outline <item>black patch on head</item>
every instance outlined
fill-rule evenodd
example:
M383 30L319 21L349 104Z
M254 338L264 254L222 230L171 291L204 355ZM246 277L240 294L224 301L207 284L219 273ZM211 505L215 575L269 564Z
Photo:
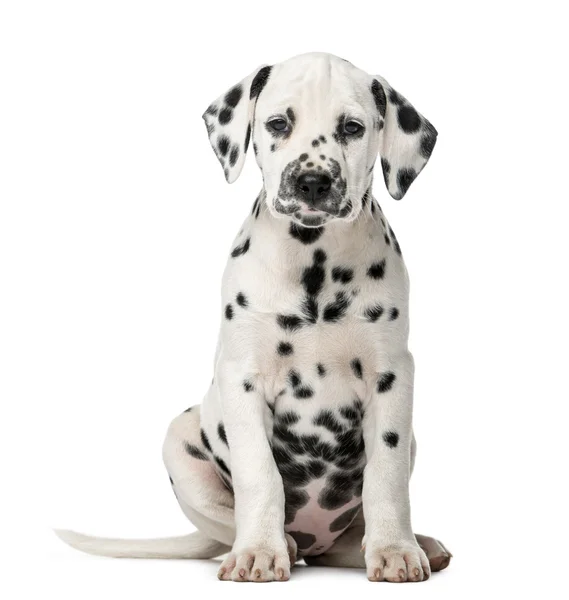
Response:
M231 473L226 463L219 457L214 455L214 460L215 462L222 471L231 477Z
M225 316L227 320L231 320L233 318L234 314L233 308L231 304L229 303L228 303L225 308Z
M350 304L350 300L344 292L337 292L335 301L329 304L324 308L323 317L324 321L331 322L335 322L341 319L345 315Z
M218 425L218 436L223 443L227 446L229 446L228 442L224 425L220 422Z
M254 78L251 85L250 92L250 99L260 96L259 95L265 86L269 78L271 72L272 66L266 66L261 68Z
M254 391L254 386L250 381L246 380L243 383L243 387L246 392L250 392Z
M229 162L232 167L235 166L239 156L239 147L236 145L234 145L231 150L230 156L229 158Z
M321 153L320 158L321 160L325 160L326 158L326 156L322 154Z
M316 139L312 141L311 145L314 147L318 147L320 144L319 140L317 139Z
M403 168L398 170L397 176L397 180L398 186L402 196L406 193L412 182L413 182L417 175L416 171L412 168Z
M317 369L318 375L322 377L326 375L326 370L323 364L319 363L317 365Z
M239 292L236 297L236 300L237 304L243 308L247 308L248 304L248 301L245 295L241 292Z
M246 153L248 149L250 141L251 133L251 125L249 122L248 126L244 143L244 152Z
M274 152L276 149L276 144L272 143L274 144L271 144L270 148L271 152Z
M303 162L308 159L308 154L306 153L304 153L299 156L299 161L302 162Z
M287 356L293 353L293 345L287 342L280 342L277 347L277 353L281 356Z
M234 248L232 252L231 251L231 256L234 258L238 257L244 254L249 250L250 244L250 238L248 237L241 245Z
M285 524L289 524L294 521L297 511L308 503L310 498L307 492L293 488L285 487L284 491L285 493Z
M295 370L291 370L289 373L288 378L290 385L294 388L300 385L301 383L301 379L299 375Z
M239 84L234 87L227 93L225 97L225 101L230 107L235 108L241 99L243 91L241 85Z
M367 271L367 275L371 278L379 280L383 278L385 274L386 261L383 259L380 261L372 264Z
M295 541L299 550L305 550L311 547L316 541L316 536L312 534L296 531L288 532Z
M306 165L307 168L312 168L314 165L314 163L312 162L307 162Z
M277 315L277 322L280 327L285 330L291 331L295 331L299 330L302 326L302 319L295 315Z
M387 392L391 389L396 378L395 374L392 372L386 372L381 375L378 379L377 384L377 389L376 387L378 393L383 393Z
M362 365L360 360L356 358L354 358L351 362L350 364L352 369L354 373L357 378L362 379L363 377L363 372Z
M390 311L390 313L389 320L392 321L397 319L399 315L399 311L398 308L394 307L392 307Z
M293 109L289 107L286 111L286 115L287 115L289 119L291 124L294 125L296 121L295 113L294 113Z
M345 114L341 114L338 119L335 131L333 135L334 140L339 144L343 146L347 145L348 142L346 133L344 129L344 125L347 118Z
M229 138L226 136L220 136L218 140L218 149L219 151L222 156L226 156L229 150L230 142Z
M364 314L367 320L371 322L376 322L382 315L384 311L383 307L379 304L366 308Z
M330 532L334 532L341 531L347 528L351 523L360 511L361 504L349 509L341 514L331 523L329 528Z
M399 125L404 132L409 134L414 133L418 130L421 124L421 120L416 110L410 105L403 105L398 108L398 121Z
M399 440L399 434L395 432L391 431L385 431L382 436L383 440L388 447L393 448L397 447Z
M347 268L343 267L334 267L332 271L332 279L336 282L340 281L341 283L346 284L352 281L354 273L352 269Z
M320 134L319 139L322 143L326 143L327 141L325 137L326 136L321 135Z
M207 455L202 452L197 446L187 443L185 443L185 449L188 454L196 459L204 461L208 459Z
M233 115L232 109L225 107L219 113L218 119L220 124L225 125L229 123L232 119Z
M387 101L385 92L383 87L376 78L374 79L371 86L371 92L374 98L375 103L381 117L385 118Z
M289 234L295 239L306 245L314 243L319 239L324 232L324 227L316 227L312 228L304 227L300 226L293 222L291 222L289 229Z
M212 452L212 449L208 439L207 435L203 429L200 429L200 436L203 446L210 452Z

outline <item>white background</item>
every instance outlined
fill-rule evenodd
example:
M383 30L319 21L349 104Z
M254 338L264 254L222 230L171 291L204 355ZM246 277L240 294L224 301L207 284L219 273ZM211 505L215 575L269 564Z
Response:
M308 2L165 2L123 1L27 2L22 0L0 4L0 341L2 502L0 588L14 585L5 598L195 598L209 586L232 597L301 594L435 598L475 598L550 591L560 598L567 593L567 354L568 108L565 22L557 2ZM232 239L260 187L260 176L251 156L239 181L228 187L208 142L201 114L212 100L259 65L313 50L335 53L369 72L383 75L435 124L441 135L431 161L401 204L389 198L379 175L374 190L400 240L411 276L412 346L417 365L415 427L420 449L412 485L414 530L441 538L455 555L450 568L422 585L370 584L361 571L299 567L290 583L267 587L216 582L217 562L122 561L81 555L54 538L49 528L64 527L101 535L131 536L180 535L192 529L177 506L161 461L161 443L169 421L189 405L200 402L210 380L220 312L219 281Z

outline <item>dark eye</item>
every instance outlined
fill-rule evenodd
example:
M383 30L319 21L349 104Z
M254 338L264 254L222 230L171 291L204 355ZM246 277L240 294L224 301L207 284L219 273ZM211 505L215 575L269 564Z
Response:
M344 124L344 130L347 134L352 135L356 134L360 132L364 129L363 125L355 121L352 120L348 121Z
M273 118L275 119L271 119L268 123L268 126L272 129L277 132L284 132L288 130L288 122L283 118Z

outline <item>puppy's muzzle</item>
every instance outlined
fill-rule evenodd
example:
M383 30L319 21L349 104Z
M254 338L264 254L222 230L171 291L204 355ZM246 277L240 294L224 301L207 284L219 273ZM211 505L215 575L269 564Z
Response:
M318 210L322 209L328 198L332 185L332 181L330 177L324 173L310 171L302 174L297 178L296 185L300 197L307 207Z

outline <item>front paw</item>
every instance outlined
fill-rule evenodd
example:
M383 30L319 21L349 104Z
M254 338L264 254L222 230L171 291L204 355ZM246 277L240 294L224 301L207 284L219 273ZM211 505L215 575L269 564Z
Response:
M287 581L290 577L291 561L292 557L286 542L282 543L269 544L262 542L258 544L253 544L243 548L234 547L232 551L223 562L218 573L218 579L225 581L230 580L240 582L248 581L253 582Z
M428 560L424 552L415 541L404 542L386 545L367 543L365 551L365 556L367 576L370 581L385 581L397 583L406 582L418 582L427 580L430 576L430 569Z

